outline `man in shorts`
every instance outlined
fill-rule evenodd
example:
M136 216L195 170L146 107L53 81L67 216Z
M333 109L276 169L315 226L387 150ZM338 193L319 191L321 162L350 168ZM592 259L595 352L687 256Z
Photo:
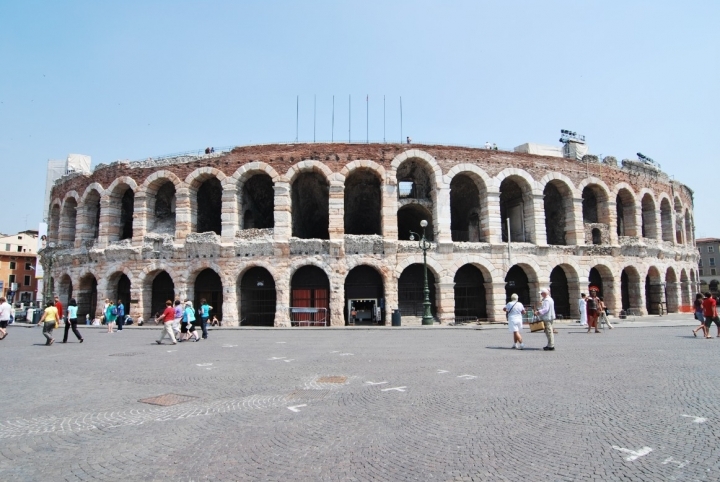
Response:
M718 337L720 337L720 319L718 318L717 307L717 302L712 296L710 292L705 292L705 298L702 303L703 309L704 320L706 329L706 338L713 338L710 334L710 328L713 322L716 324L718 331Z
M0 297L0 340L4 339L7 335L7 327L11 317L12 313L12 308L7 301L5 297Z

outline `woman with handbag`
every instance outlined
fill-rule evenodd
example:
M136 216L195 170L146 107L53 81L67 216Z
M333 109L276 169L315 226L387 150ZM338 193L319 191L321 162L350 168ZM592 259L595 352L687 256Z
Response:
M524 305L518 301L518 295L513 293L511 296L510 301L503 309L506 313L506 317L508 321L508 329L513 335L513 349L524 349L524 345L521 334L522 326L522 315L526 313Z
M43 326L43 334L46 338L46 345L51 345L54 343L54 339L52 335L53 330L59 326L59 314L57 309L54 305L54 300L50 299L47 302L47 306L37 326Z

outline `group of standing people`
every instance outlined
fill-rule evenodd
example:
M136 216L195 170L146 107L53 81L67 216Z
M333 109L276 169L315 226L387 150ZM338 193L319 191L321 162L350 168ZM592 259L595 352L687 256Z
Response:
M167 300L165 309L162 314L156 317L156 323L162 323L163 327L160 338L155 343L162 344L165 337L168 337L173 345L179 342L192 340L196 342L200 341L200 335L198 335L197 329L201 329L203 340L208 338L207 326L212 308L203 297L201 304L196 313L193 307L192 301L187 300L183 303L179 300ZM216 320L215 316L212 320Z
M714 338L710 334L710 329L713 323L715 323L717 328L717 337L720 337L720 317L718 317L717 307L718 301L714 298L710 292L706 292L704 296L698 292L694 301L694 311L696 320L700 321L701 325L693 330L693 335L697 338L697 332L701 330L703 331L704 338Z
M589 290L590 295L588 297L585 293L581 293L581 297L578 301L578 307L580 314L580 322L581 326L587 326L587 333L594 329L595 333L602 333L598 328L598 321L608 324L609 329L614 329L607 317L606 306L602 298L598 296L598 288L590 285Z
M78 330L77 325L77 320L78 306L76 301L73 297L68 303L67 312L67 318L63 319L63 306L59 298L56 295L55 298L48 300L42 316L37 326L43 326L43 334L46 339L46 346L54 344L53 330L59 327L60 322L64 320L65 324L64 331L63 343L67 343L70 329L73 333L79 341L79 343L83 343L84 339Z
M507 313L508 328L513 337L513 346L510 348L523 350L525 346L523 342L521 333L523 321L523 316L527 311L523 304L519 300L518 295L513 293L510 298L510 302L502 309ZM553 323L556 317L554 306L554 301L550 295L550 291L547 287L540 290L542 301L541 306L533 312L535 317L544 323L544 331L547 338L547 345L542 349L546 351L555 351Z

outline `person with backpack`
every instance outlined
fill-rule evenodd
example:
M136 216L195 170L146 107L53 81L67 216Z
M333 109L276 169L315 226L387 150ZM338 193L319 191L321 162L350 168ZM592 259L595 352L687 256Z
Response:
M202 338L207 340L208 336L207 327L208 320L210 316L210 311L214 308L208 305L206 299L202 298L201 301L201 305L199 309L198 308L198 313L200 317L200 325L202 332Z
M110 300L105 312L105 317L108 329L107 332L109 333L113 333L113 328L115 324L117 317L118 313L117 308L113 302Z

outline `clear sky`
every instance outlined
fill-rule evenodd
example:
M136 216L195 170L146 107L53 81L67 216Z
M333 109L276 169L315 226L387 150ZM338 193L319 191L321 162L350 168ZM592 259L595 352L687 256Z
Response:
M477 145L490 141L508 149L528 141L556 145L562 128L586 135L591 153L633 159L639 151L661 163L664 171L695 190L696 236L720 236L717 215L713 215L720 127L720 3L716 1L458 1L194 1L172 0L64 1L0 0L0 156L3 208L0 233L36 228L41 219L47 161L76 153L92 155L93 166L121 159L137 159L212 146L294 141L297 94L300 98L299 141L313 141L313 96L317 96L316 140L330 140L332 98L335 94L335 140L348 139L348 95L352 96L352 140L365 140L365 98L369 96L370 140L383 140L383 95L386 99L386 139L400 140L399 97L403 99L403 134L418 142Z

